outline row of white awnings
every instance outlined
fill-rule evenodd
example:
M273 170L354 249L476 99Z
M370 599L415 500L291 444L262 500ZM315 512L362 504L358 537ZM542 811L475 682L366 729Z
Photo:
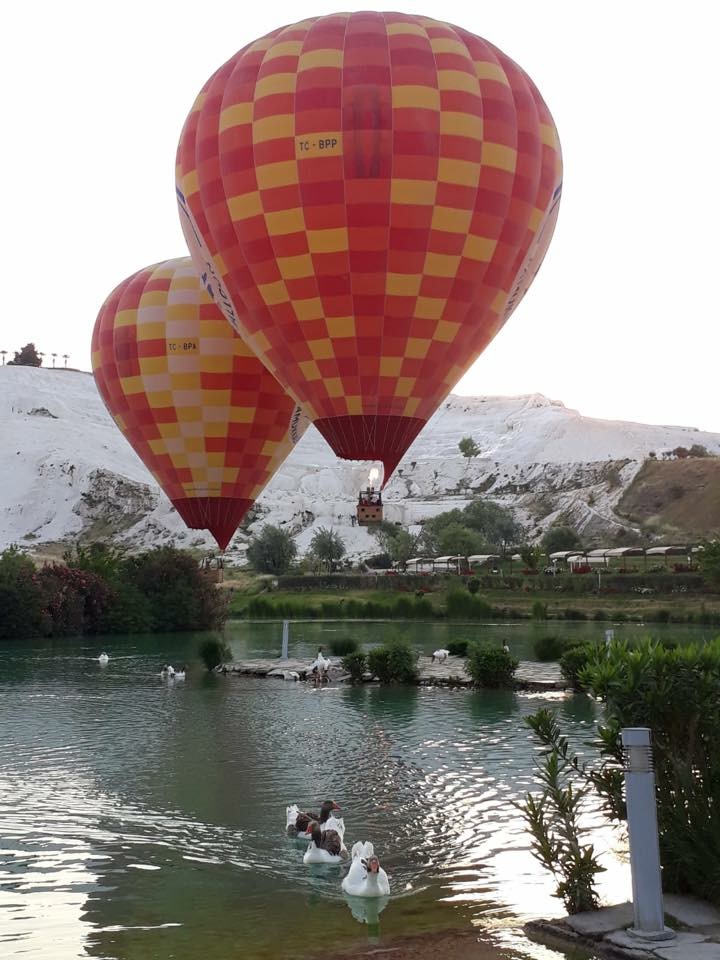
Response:
M615 558L645 556L686 556L691 553L695 553L700 548L681 546L658 546L645 549L637 547L622 547L606 549L602 548L595 549L585 552L580 552L576 550L555 552L549 555L551 560L569 560L578 556L590 558Z
M558 551L549 555L550 561L564 561L573 566L585 563L592 565L602 564L606 565L608 560L628 557L677 556L688 556L702 548L670 545L646 548L634 547L598 548L585 552L576 550ZM435 558L425 557L410 558L405 565L414 568L457 565L466 561L471 566L480 566L494 564L502 560L501 555L485 554L484 555L458 556L448 555ZM514 554L509 559L513 562L519 562L523 559L520 554Z

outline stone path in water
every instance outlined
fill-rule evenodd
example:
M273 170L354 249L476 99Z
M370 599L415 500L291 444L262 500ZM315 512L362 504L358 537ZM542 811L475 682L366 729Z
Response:
M225 664L221 668L222 672L280 679L291 679L310 680L308 659L287 658L268 658L237 661ZM431 657L421 656L418 660L421 685L435 686L471 686L472 682L465 672L465 658L451 656L441 662L433 662ZM566 689L558 664L522 661L515 675L519 688L531 690L549 691ZM337 658L330 660L332 664L328 672L331 682L346 682L349 678Z

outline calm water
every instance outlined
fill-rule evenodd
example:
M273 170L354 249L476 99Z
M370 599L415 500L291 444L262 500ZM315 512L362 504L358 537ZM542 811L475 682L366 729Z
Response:
M604 639L606 629L613 629L616 639L638 640L643 638L669 636L679 643L712 639L720 632L717 627L680 624L653 624L550 621L546 622L514 621L488 624L432 622L298 621L291 624L290 656L314 656L319 643L323 644L327 654L332 638L354 637L362 646L375 644L393 636L402 635L409 639L419 651L429 655L434 650L445 646L450 639L464 638L492 643L507 643L513 654L523 661L534 661L533 640L535 636L553 635L579 641ZM282 627L279 622L258 621L254 622L232 621L225 630L236 659L280 655Z
M535 748L521 719L547 701L539 696L425 689L335 688L317 691L304 684L207 675L195 665L184 682L167 683L158 676L161 663L191 661L200 638L179 636L82 642L8 644L0 647L0 956L62 959L84 957L141 960L148 958L282 960L398 934L474 925L506 948L505 957L557 957L542 947L523 947L513 928L529 916L562 914L548 878L528 852L528 838L513 803L531 784ZM379 917L343 899L338 867L303 867L301 845L284 837L284 810L291 801L314 804L329 796L343 805L348 840L372 839L391 878L393 897ZM295 624L291 653L309 653L341 629L367 641L397 625ZM237 624L227 630L236 656L267 652L279 647L279 624ZM592 731L595 707L587 698L553 695L564 725L579 743ZM603 888L615 898L628 895L627 870L611 850ZM425 650L448 638L439 624L408 627ZM528 638L513 625L504 629L519 654ZM105 669L93 659L104 647L112 658ZM607 830L597 830L604 849L617 843Z

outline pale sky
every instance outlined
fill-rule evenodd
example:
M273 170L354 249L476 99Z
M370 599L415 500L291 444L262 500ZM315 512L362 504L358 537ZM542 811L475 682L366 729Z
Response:
M516 60L533 78L553 113L563 146L565 177L558 227L544 266L521 306L455 391L465 394L511 394L541 392L591 416L691 425L720 432L718 393L718 308L714 298L720 204L718 8L707 0L607 2L414 0L390 5L367 2L356 9L399 9L453 22L487 38ZM348 7L326 0L256 4L218 0L124 0L120 3L27 1L3 5L0 41L3 143L0 159L3 260L7 276L0 317L0 349L15 350L30 339L44 352L69 353L70 365L89 370L90 333L100 304L118 282L147 264L186 254L174 198L174 155L183 120L206 77L239 48L277 26Z

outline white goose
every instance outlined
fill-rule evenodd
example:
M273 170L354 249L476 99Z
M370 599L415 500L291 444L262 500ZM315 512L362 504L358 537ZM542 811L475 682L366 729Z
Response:
M374 853L374 848L371 842L364 842L357 841L352 848L352 863L347 875L342 882L342 890L350 896L372 898L382 897L390 895L390 887L387 873L380 865L379 859Z
M343 820L331 816L322 827L317 821L313 821L309 830L311 841L309 846L303 857L303 862L307 864L320 863L340 863L348 857L348 852L343 840L345 827Z
M160 676L163 677L171 678L175 676L176 672L173 666L167 665L162 668L160 672Z
M432 657L432 661L435 662L435 661L442 662L446 660L450 655L449 650L445 649L440 649L433 652Z
M309 673L316 669L321 673L328 670L331 665L330 659L325 658L321 650L319 650L316 659L312 662L308 668Z
M97 657L98 661L101 666L106 666L109 662L109 656L103 652Z

